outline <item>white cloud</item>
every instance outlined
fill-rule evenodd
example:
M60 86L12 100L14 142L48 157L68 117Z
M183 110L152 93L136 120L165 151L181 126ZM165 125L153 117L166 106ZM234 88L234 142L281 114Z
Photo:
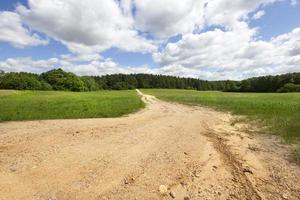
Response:
M19 48L27 46L32 46L44 44L47 44L47 41L40 39L38 35L30 33L28 29L24 27L22 23L19 15L13 12L3 11L4 12L0 12L0 42L7 42L13 45L14 46Z
M45 60L35 60L29 57L21 58L10 58L0 62L0 70L4 70L6 72L31 72L39 74L55 68L61 68L66 71L74 73L78 75L100 75L120 73L128 74L131 73L156 73L150 67L146 65L138 67L123 66L115 62L111 58L106 59L100 58L87 59L84 57L80 57L69 55L63 55L58 58L52 58Z
M232 28L242 20L248 18L248 14L254 11L261 6L264 6L279 0L253 0L249 1L243 0L215 0L211 1L205 0L183 0L179 1L169 0L137 0L135 2L136 10L135 23L138 29L150 33L159 38L167 38L179 34L184 34L202 30L207 25L213 25L224 26L227 28ZM263 10L259 14L263 14Z
M52 58L47 60L32 60L31 58L27 57L23 58L11 58L7 59L4 61L0 61L0 69L5 71L6 72L25 72L40 73L48 70L52 68L58 64L59 62L60 61L56 58Z
M29 0L29 7L18 5L17 10L24 22L34 29L47 34L49 36L65 44L72 52L82 54L91 54L103 51L112 47L116 47L126 51L151 52L157 48L152 43L152 42L138 35L138 31L134 29L134 23L130 12L129 12L131 4L129 1L122 1L119 5L117 1L107 0L100 0L96 1L92 0L79 1L75 0Z
M137 28L145 32L149 32L155 36L161 38L167 38L178 34L192 32L196 29L203 26L204 22L203 14L204 0L182 0L178 1L170 0L135 0L136 12L135 21Z
M264 10L260 10L254 14L252 18L256 20L261 18L261 17L265 15L265 11Z
M176 43L171 43L167 45L165 49L161 52L153 54L153 58L165 68L169 66L169 71L173 69L174 72L178 73L178 68L183 68L180 73L190 75L191 71L185 69L192 69L194 74L202 78L215 79L240 79L253 76L291 72L300 70L300 28L295 29L290 33L281 35L268 41L262 41L255 38L256 31L253 29L249 29L245 23L240 23L238 28L228 31L223 31L218 29L200 34L188 34L183 36L182 40ZM201 71L208 72L201 75Z
M254 11L258 8L281 0L250 0L252 1L244 0L234 0L236 1L228 0L215 0L213 1L209 1L206 6L205 9L205 17L208 25L222 25L230 29L234 27L239 21L248 19L248 14Z

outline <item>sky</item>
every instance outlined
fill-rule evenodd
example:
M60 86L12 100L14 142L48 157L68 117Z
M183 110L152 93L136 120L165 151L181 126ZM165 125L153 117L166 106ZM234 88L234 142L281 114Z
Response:
M300 2L293 0L184 0L177 1L169 0L41 0L0 0L0 69L6 72L24 72L41 73L56 68L60 68L78 75L100 75L118 73L146 73L159 74L198 78L209 80L223 80L228 79L239 80L255 76L272 75L294 72L300 72Z

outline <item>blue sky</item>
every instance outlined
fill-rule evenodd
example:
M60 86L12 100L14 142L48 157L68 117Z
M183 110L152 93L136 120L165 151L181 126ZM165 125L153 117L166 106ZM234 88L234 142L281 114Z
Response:
M250 26L253 27L259 27L260 29L259 34L264 40L268 40L273 37L277 36L281 34L290 32L292 30L297 27L300 27L300 4L294 5L296 6L291 6L290 2L286 1L282 1L284 2L279 2L272 4L274 5L266 6L264 9L266 13L262 18L258 20L254 20L250 22Z
M46 0L37 1L17 0L2 0L0 4L0 53L0 69L7 71L28 71L40 73L53 67L61 67L66 70L82 75L98 75L110 73L154 73L194 77L205 79L241 79L253 76L299 71L300 55L291 52L297 52L300 47L298 28L300 28L300 4L296 1L285 0L281 1L261 0L255 0L250 3L245 0L237 0L235 4L225 4L227 0L207 2L200 0L184 0L177 4L169 0L121 1L119 5L114 1L98 1L88 0L82 6L80 2L55 0L51 3ZM94 15L89 15L88 10ZM262 56L262 51L266 56Z

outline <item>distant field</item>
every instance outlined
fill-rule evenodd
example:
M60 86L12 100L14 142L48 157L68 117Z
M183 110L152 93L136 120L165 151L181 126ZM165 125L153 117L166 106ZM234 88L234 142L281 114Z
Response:
M134 90L130 91L108 91L86 92L77 93L75 92L40 91L24 91L4 90L0 90L0 121L23 120L52 119L61 119L84 118L109 117L116 117L136 111L145 106Z
M243 115L247 116L251 119L258 119L266 125L270 126L269 132L280 135L288 142L300 142L300 93L286 93L280 94L276 93L235 93L213 92L205 92L189 90L178 90L156 89L145 89L147 90L142 90L144 93L153 95L163 100L174 101L182 103L187 103L198 104L212 107L223 110L230 111L234 114Z

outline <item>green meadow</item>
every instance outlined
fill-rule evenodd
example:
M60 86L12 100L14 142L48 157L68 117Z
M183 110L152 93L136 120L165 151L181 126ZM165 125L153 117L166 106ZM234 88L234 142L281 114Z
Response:
M210 91L206 92L191 90L154 89L146 89L142 90L144 93L153 95L163 100L172 101L189 104L196 104L206 106L225 111L229 111L233 114L247 116L248 119L257 121L263 125L269 127L264 131L266 132L282 136L287 142L300 143L300 93L238 93L216 92L212 92Z
M0 90L0 121L25 120L54 119L63 119L86 118L111 117L118 117L138 110L144 107L144 104L134 90L114 91L81 92L45 91L26 91L4 90Z

